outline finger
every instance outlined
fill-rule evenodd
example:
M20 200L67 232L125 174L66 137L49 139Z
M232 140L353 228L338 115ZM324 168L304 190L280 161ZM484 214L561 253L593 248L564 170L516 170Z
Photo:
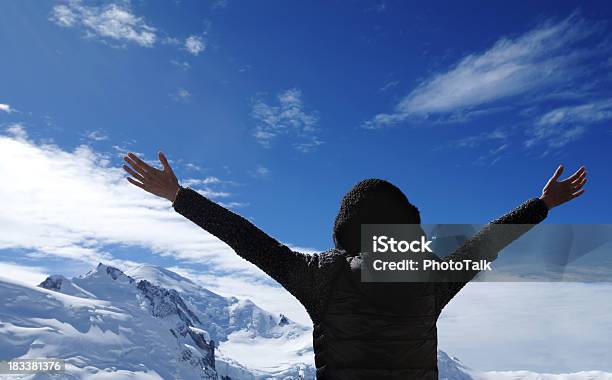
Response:
M583 171L581 175L570 183L574 184L579 183L584 179L586 178L587 172L585 171Z
M575 181L585 170L585 168L586 167L582 166L576 172L566 179L563 181L571 182Z
M561 175L563 173L564 169L563 165L559 165L559 166L556 170L551 179L552 182L557 181L557 180Z
M563 166L564 165L559 165L552 177L549 180L544 187L544 189L548 189L553 183L555 183L562 173L564 169Z
M136 171L144 177L146 176L148 172L136 162L134 160L127 156L124 156L124 161L125 161L131 165L135 171Z
M584 195L585 189L580 189L580 190L572 194L571 198L569 199L573 199L578 197L582 195L583 193Z
M144 183L145 180L143 176L136 172L130 167L127 165L123 165L123 169L139 181Z
M575 185L574 186L574 191L581 189L587 181L587 180L585 177L581 182Z
M144 190L148 191L143 184L135 180L130 177L126 177L129 182L138 187Z
M138 157L138 156L131 152L129 152L128 155L131 158L142 167L146 170L152 172L157 169L151 166Z
M160 151L158 155L159 155L160 162L162 163L164 169L174 175L174 173L168 161L163 152Z

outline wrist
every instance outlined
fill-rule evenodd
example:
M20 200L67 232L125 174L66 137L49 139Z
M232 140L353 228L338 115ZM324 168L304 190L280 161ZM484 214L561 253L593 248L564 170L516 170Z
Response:
M182 187L179 185L178 185L172 196L168 199L173 203L171 204L174 204L179 193Z
M547 196L543 195L542 194L539 198L540 200L544 202L548 209L550 210L555 206Z

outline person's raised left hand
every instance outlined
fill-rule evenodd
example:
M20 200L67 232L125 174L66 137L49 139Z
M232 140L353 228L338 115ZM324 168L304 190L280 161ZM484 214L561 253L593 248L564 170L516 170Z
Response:
M573 174L569 177L561 181L558 180L564 170L563 165L559 165L553 176L549 180L543 189L542 194L539 198L546 203L549 209L553 208L576 198L584 193L585 189L582 188L587 181L586 176L587 172L584 166L580 168Z

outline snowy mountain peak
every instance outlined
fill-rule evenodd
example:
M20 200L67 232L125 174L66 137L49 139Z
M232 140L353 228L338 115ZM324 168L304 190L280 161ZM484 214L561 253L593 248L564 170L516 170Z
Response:
M39 287L61 293L78 297L85 298L96 298L96 296L76 284L71 280L61 275L51 275L38 285Z
M123 279L134 283L134 279L129 276L127 276L124 272L117 268L103 264L104 263L99 263L95 269L86 274L83 278L106 278L106 276L110 277L113 280Z
M61 288L63 282L67 281L67 280L64 276L58 275L51 275L38 285L40 287L50 290L60 292Z

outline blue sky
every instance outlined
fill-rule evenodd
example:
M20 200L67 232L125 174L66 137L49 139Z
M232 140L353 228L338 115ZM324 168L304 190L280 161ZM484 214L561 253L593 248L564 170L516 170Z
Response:
M536 195L560 162L572 171L585 163L590 179L584 197L551 213L547 223L609 223L611 127L612 7L606 1L579 2L557 1L483 3L479 2L350 2L124 1L111 2L29 1L0 2L0 114L2 223L13 228L0 239L0 260L15 273L81 272L101 260L126 266L144 261L185 271L217 291L251 297L271 309L292 308L296 319L304 318L302 310L249 266L232 256L226 247L173 215L167 204L142 194L122 179L121 155L131 150L152 161L160 148L168 155L180 180L245 216L283 242L309 250L324 250L332 245L331 228L341 197L358 179L383 177L397 184L421 210L423 223L484 223ZM244 281L255 281L257 291L244 290Z

